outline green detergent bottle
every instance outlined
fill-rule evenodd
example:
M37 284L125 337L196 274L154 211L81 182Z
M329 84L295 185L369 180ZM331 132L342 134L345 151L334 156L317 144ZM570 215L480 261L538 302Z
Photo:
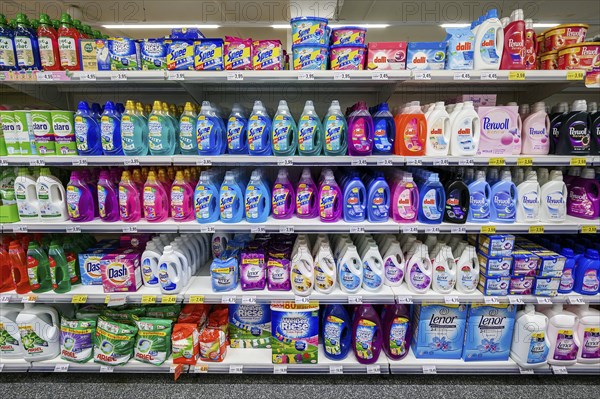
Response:
M31 291L34 293L43 293L52 289L52 283L49 260L45 251L41 248L37 242L33 241L29 243L27 254L27 268Z
M57 293L65 293L71 290L70 274L65 253L61 245L56 241L52 241L49 248L48 257L50 268L50 272L53 290Z
M78 258L78 254L83 252L86 248L81 244L83 243L79 240L64 239L62 247L66 258L71 285L78 284L81 282L80 274L80 270Z

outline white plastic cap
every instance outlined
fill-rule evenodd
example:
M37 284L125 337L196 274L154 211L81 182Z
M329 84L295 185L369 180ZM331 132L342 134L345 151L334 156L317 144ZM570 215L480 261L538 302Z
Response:
M533 20L531 19L525 19L525 21L526 29L531 30L533 29Z
M571 112L582 112L587 111L587 105L586 100L575 100L572 105L571 108Z
M515 9L511 14L510 21L512 22L517 21L524 20L524 13L522 9Z
M313 101L309 100L307 100L305 104L305 108L304 109L305 111L309 110L314 111L315 108L314 107Z
M581 173L580 177L586 179L594 179L595 177L595 173L594 169L590 168L585 168Z
M503 170L501 176L501 180L506 181L512 181L512 176L510 170Z
M526 180L533 180L537 181L537 172L533 170L531 170L527 173L527 177ZM518 169L521 170L523 169Z

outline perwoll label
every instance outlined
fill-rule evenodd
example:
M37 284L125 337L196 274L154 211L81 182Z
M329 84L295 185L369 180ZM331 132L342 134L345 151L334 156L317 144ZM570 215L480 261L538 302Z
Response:
M82 191L79 187L69 185L66 191L67 203L67 207L68 213L71 219L76 219L81 216L80 209L79 209Z
M179 133L180 143L180 148L187 151L194 150L196 145L196 140L194 140L195 128L194 121L192 117L188 116L182 116L179 123L179 127L180 135Z
M522 194L521 199L521 203L525 218L525 221L530 222L538 220L540 202L537 190L533 190Z
M554 360L575 360L577 356L578 347L575 343L574 338L574 331L571 329L560 329L557 334L554 354L553 357Z
M473 124L473 118L464 118L460 123L457 132L457 137L458 145L461 151L466 152L471 152L477 150L473 139L473 132L472 128Z
M30 38L25 36L15 36L14 40L16 52L17 56L18 66L24 68L30 68L34 66L35 60L33 50L32 42Z
M582 292L594 293L598 292L599 286L599 279L596 270L588 269L584 274L581 288Z
M173 186L171 190L171 209L172 217L176 219L182 219L185 215L184 207L185 193L184 188L179 186Z
M497 215L498 219L502 219L509 220L515 218L516 209L515 202L512 197L510 192L502 191L495 194L492 199L492 203L496 210Z
M250 118L248 126L248 146L251 151L261 151L265 149L264 146L263 139L266 127L266 123L263 118L253 114Z
M274 120L272 129L273 133L272 139L273 145L274 150L279 151L287 151L289 148L289 136L292 126L290 118L286 116L282 115L277 115Z
M495 65L499 63L500 59L497 53L496 48L496 29L492 28L489 28L482 37L480 44L480 54L482 59L486 64Z
M323 328L324 350L325 348L326 353L333 355L341 355L341 338L343 331L343 327L344 321L341 319L330 314L326 319Z
M398 215L405 220L411 220L415 218L417 213L417 209L416 204L413 203L412 198L413 197L412 192L410 189L414 187L409 182L410 186L407 184L406 188L402 190L402 191L398 197L397 204Z
M589 151L591 141L590 136L590 132L587 125L586 121L574 121L568 128L568 132L570 143L574 151L580 152L584 152Z
M15 67L16 65L15 55L13 43L12 39L5 37L0 37L0 66L5 67Z
M39 264L38 260L32 256L27 256L27 272L30 286L32 291L39 289L41 285L38 279L38 272L37 272Z
M545 119L542 123L538 123L535 125L530 127L528 132L525 132L525 134L528 134L533 144L532 147L532 151L542 151L548 147L549 136L545 126Z
M299 268L298 265L294 265L291 270L291 280L292 284L296 291L301 293L308 292L311 290L313 284L311 280L305 276Z
M572 186L568 194L568 198L569 214L578 217L589 217L593 216L594 212L594 208L593 204L588 195L587 191L582 187Z
M465 220L467 216L467 208L461 203L462 193L459 189L455 189L449 192L446 199L445 210L447 215L454 220L459 221Z
M149 146L150 150L155 151L159 151L164 150L162 139L163 131L162 118L156 115L151 115L148 122L149 136Z
M525 44L524 31L516 31L511 34L508 38L508 44L505 48L505 51L508 53L511 65L522 65L525 52Z
M408 331L409 325L409 319L402 317L397 317L393 319L390 329L389 345L391 354L397 356L401 356L407 353L408 349L406 345L406 336Z
M0 357L3 355L9 355L15 353L19 348L19 341L12 336L6 329L8 326L3 323L0 323Z
M105 151L109 151L114 150L114 138L115 122L112 117L106 116L102 116L100 126L101 130L101 134L102 146Z
M582 350L581 357L585 359L596 359L600 358L600 327L586 327L583 331L583 335Z
M409 272L409 276L411 283L416 289L421 290L425 289L430 286L431 282L431 278L422 271L418 264L414 263L411 267Z
M40 337L34 330L34 326L30 324L19 324L18 327L23 347L26 351L26 356L34 356L38 354L42 354L45 349L49 347L49 343Z
M225 220L229 220L233 218L233 205L236 198L235 191L231 187L225 186L221 188L220 199L220 210L221 218Z
M249 185L247 188L245 202L246 218L251 219L257 219L259 216L259 204L261 200L262 195L260 190L255 185Z
M361 319L358 323L356 330L356 335L355 340L356 344L355 351L357 357L367 360L372 359L374 356L373 340L377 331L377 326L374 322L365 319Z
M143 203L144 211L147 220L156 220L158 217L157 211L156 196L156 189L149 186L144 188L143 195Z
M559 221L564 220L566 213L566 200L561 189L561 191L550 192L546 195L545 202L549 216L549 219L552 220Z
M360 200L361 197L359 188L355 187L350 190L350 191L346 200L346 206L347 212L350 217L355 218L364 219L365 215L365 209L363 205Z
M208 151L212 150L211 145L211 141L212 131L215 125L212 120L204 116L199 116L198 118L196 130L197 140L198 149L204 151Z
M58 39L59 51L61 62L61 67L71 67L77 65L78 60L76 48L77 44L75 39L71 37L60 36Z
M423 196L422 207L422 211L426 218L430 220L437 220L441 218L441 213L438 208L438 204L437 199L438 197L436 189L431 189Z
M153 261L151 258L147 257L142 260L141 271L142 269L142 276L144 280L144 282L148 285L155 285L159 283L158 277L153 274L151 266Z
M433 150L438 151L444 151L448 148L448 143L444 137L444 120L447 118L439 118L430 126L428 126L429 130L429 138L430 144Z
M337 192L330 185L326 185L322 187L319 208L320 206L320 217L324 219L331 219L334 215L334 206L337 196Z
M40 59L42 67L50 67L54 66L57 60L54 57L54 51L53 44L51 38L45 37L39 37L38 40L39 51L40 55Z
M298 215L308 215L310 212L310 205L313 200L314 191L311 187L304 183L298 185L298 190L296 198L296 209Z
M343 131L343 121L341 116L335 115L330 115L327 119L324 126L325 134L325 146L326 150L331 151L339 151L341 146L342 137Z
M380 276L374 272L369 262L365 261L363 264L363 284L368 287L372 289L376 289L382 285L382 280Z
M213 196L206 186L200 185L196 188L195 203L195 210L196 218L201 219L208 219L210 216L209 212L210 208L209 207Z
M130 212L128 204L128 198L129 196L128 189L120 185L119 189L118 202L119 200L120 215L122 219L126 219L130 216Z
M340 268L340 282L348 291L352 291L356 290L359 286L361 282L359 277L351 271L349 264L343 263Z
M272 210L274 215L282 215L286 214L288 199L290 195L290 190L286 187L280 183L277 183L274 187L273 191L272 202Z
M80 151L87 151L89 147L88 146L88 139L89 121L81 116L76 116L74 120L74 126L76 141L77 149Z
M404 133L404 143L407 150L413 152L417 152L422 150L422 144L419 139L419 123L417 119L413 117L407 124Z
M134 138L135 130L135 126L131 116L127 115L123 115L121 121L121 126L120 124L121 132L122 146L123 150L129 151L133 151L135 149Z
M470 197L470 208L474 218L477 219L485 219L489 218L490 212L490 204L484 191L472 191Z
M532 333L530 341L528 354L527 359L527 364L535 364L545 362L548 354L549 349L545 339L545 332L541 331L536 333Z
M385 274L387 281L392 283L396 283L402 280L404 276L404 271L401 266L401 265L394 256L390 256L384 260L384 268Z

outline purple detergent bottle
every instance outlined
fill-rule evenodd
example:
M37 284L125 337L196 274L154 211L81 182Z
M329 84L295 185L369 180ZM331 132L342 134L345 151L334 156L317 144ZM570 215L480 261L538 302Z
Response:
M280 169L272 191L272 214L275 219L288 219L293 216L295 209L294 202L295 198L294 189L286 169Z
M85 169L80 170L80 175L82 179L87 185L89 189L92 194L94 217L99 217L99 213L98 200L96 190L96 181L91 173L91 170Z
M354 312L352 340L352 347L359 363L364 364L371 364L377 362L382 346L382 340L383 334L381 320L372 305L360 305Z
M367 108L366 103L361 101L357 104L356 108L352 113L348 121L348 153L352 156L364 156L371 155L373 151L374 130L373 119Z
M140 199L140 194L136 184L131 180L129 171L124 171L122 175L121 181L119 184L119 203L120 217L122 221L133 223L138 222L141 218L141 211L142 205Z
M115 222L120 219L119 212L118 196L117 189L111 178L109 170L104 170L100 172L97 188L98 200L99 215L102 221L107 222Z
M386 305L383 311L382 319L383 327L383 349L387 356L394 360L399 360L405 357L408 353L411 342L411 330L409 310L407 306L402 304Z
M317 187L313 179L309 168L304 168L296 190L296 212L298 217L302 219L316 218L319 214L319 209L317 205L318 195Z
M325 169L323 181L320 185L318 199L320 220L323 222L337 222L342 217L343 209L343 195L341 190L335 179L333 172L329 169Z
M85 181L80 171L72 171L69 182L66 189L67 209L71 221L76 222L88 222L94 220L94 207L93 194L88 185Z

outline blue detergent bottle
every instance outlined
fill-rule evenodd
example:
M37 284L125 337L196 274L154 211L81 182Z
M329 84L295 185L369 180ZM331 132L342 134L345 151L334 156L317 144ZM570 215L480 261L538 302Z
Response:
M99 121L103 111L101 105L98 103L92 103L91 110L91 111L95 118Z
M365 222L366 216L367 192L364 184L356 172L352 172L349 176L342 178L342 184L344 192L343 195L344 197L343 204L344 202L343 217L346 222Z
M218 136L218 142L219 154L225 154L227 147L227 137L226 137L227 119L223 117L221 109L215 104L211 103L211 112L212 116L216 119L219 129L220 134Z
M102 144L104 155L123 155L121 133L121 117L112 101L107 101L104 108L104 112L102 113L100 125Z
M443 219L445 199L445 193L443 185L440 183L438 174L427 171L423 171L423 182L419 189L419 202L418 221L422 223L431 224L440 224Z
M133 101L127 99L125 111L121 118L121 135L123 154L130 156L144 156L148 154L148 133L147 122L143 115L139 114Z
M334 360L341 360L346 358L351 347L351 338L352 328L350 316L343 305L335 304L337 305L327 305L323 311L322 320L322 330L324 353L327 358Z
M339 101L334 100L323 120L323 131L324 137L322 141L324 154L330 156L346 155L348 146L347 142L348 126L344 115L340 106Z
M232 110L227 122L226 132L227 142L227 152L230 154L248 154L247 135L247 128L248 120L243 106L237 103L232 106Z
M285 100L281 100L280 102L272 123L272 138L273 154L277 156L290 156L295 155L297 147L297 141L298 129L289 109L287 102Z
M560 254L566 258L565 264L563 268L563 272L561 277L560 284L558 289L558 293L563 294L567 294L572 292L575 284L575 271L576 259L575 254L571 248L563 248Z
M259 169L253 171L249 182L245 191L244 204L246 220L251 223L262 223L266 222L269 215L271 207L270 204L271 195L269 187L264 178L263 172Z
M468 185L470 199L469 210L467 220L468 222L483 223L489 222L490 214L491 189L486 180L485 171L479 170L477 172L475 180Z
M232 171L227 171L220 189L219 196L220 220L224 223L237 223L244 219L244 194L236 178L236 172Z
M17 59L14 41L14 31L9 25L4 15L0 13L0 71L17 70Z
M298 123L298 149L299 155L310 156L320 155L322 150L323 128L312 101L307 100L303 112Z
M510 170L503 170L500 180L492 186L491 190L490 213L490 221L498 223L514 223L516 218L517 191L516 187L512 181Z
M272 155L271 134L271 119L261 101L255 101L251 115L249 119L247 131L249 154L252 155Z
M19 13L16 17L16 27L14 30L14 41L17 59L17 64L20 69L33 69L42 70L38 41L36 31L32 28L26 14Z
M389 219L390 201L391 203L390 194L390 189L388 184L381 172L376 171L373 179L371 179L369 183L367 203L368 204L367 213L368 221L372 223L380 223L385 222Z
M585 256L579 258L575 267L574 292L584 295L594 295L598 294L600 284L599 280L600 268L600 257L598 251L591 249L587 249L585 252Z
M224 141L223 137L226 133L222 130L222 126L211 105L207 100L202 103L201 109L198 115L197 126L197 130L196 134L198 147L198 154L206 156L213 155L219 155L224 153Z
M82 101L78 103L78 108L74 116L74 127L78 154L87 156L98 155L102 155L103 153L99 123L97 119L90 110L87 102Z
M374 130L374 140L373 155L381 155L392 154L394 146L394 141L396 133L394 118L387 103L383 103L378 106L373 118Z
M211 223L218 221L220 216L219 201L219 189L215 182L216 177L213 171L208 170L202 172L195 190L194 197L194 208L196 219L200 224Z

